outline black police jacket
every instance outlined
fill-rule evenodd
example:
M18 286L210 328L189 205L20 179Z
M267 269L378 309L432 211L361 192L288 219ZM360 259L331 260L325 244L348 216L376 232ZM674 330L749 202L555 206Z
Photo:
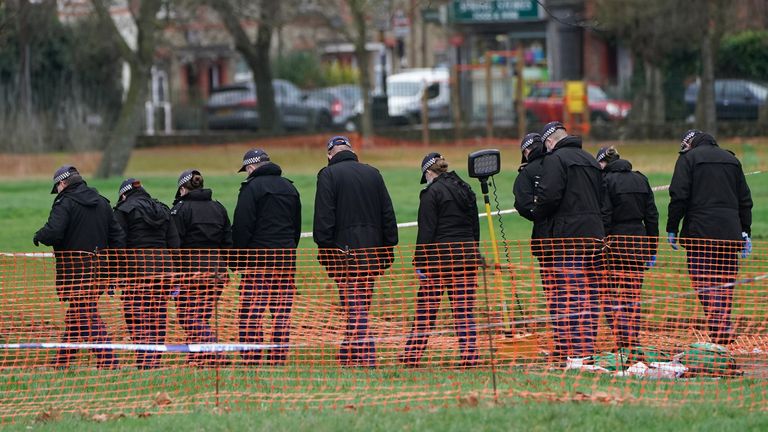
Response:
M533 222L533 227L531 237L533 239L539 239L548 237L551 227L548 219L534 217L534 204L536 201L536 188L543 174L543 164L545 155L543 145L539 144L530 152L526 163L520 166L518 175L513 186L513 193L515 198L514 207L521 216ZM537 248L534 248L534 253L538 253Z
M180 241L174 222L171 218L170 209L164 204L153 198L144 189L136 189L126 193L126 199L118 203L115 209L115 215L126 234L126 248L131 249L144 249L139 252L126 251L122 258L125 263L124 268L130 277L151 277L153 283L165 283L158 276L151 276L156 273L169 272L174 271L172 257L169 249L177 249L180 245Z
M299 242L301 231L301 205L299 193L291 181L281 176L283 170L276 164L268 162L251 173L241 185L233 220L233 247L238 250L233 263L239 269L256 266L264 267L295 268L295 250ZM244 249L257 249L257 251L244 251Z
M340 151L330 160L328 166L318 172L314 211L313 237L320 250L319 255L320 262L327 267L335 265L351 265L364 269L375 271L390 267L393 258L391 248L398 243L398 233L395 214L389 194L380 172L372 166L358 162L357 156L352 151ZM336 256L337 251L386 247L381 251L353 252L342 257ZM343 258L348 260L340 263L332 261Z
M115 218L108 200L84 182L78 182L70 185L56 196L47 223L34 235L40 242L53 247L56 259L56 279L57 293L62 301L68 301L85 296L92 298L100 294L103 287L99 284L93 284L93 278L100 266L94 255L97 250L108 248L125 248L125 234Z
M420 203L418 213L418 224L417 245L414 257L414 267L431 272L450 270L454 271L458 268L469 269L480 265L480 257L478 246L480 235L478 211L476 197L470 186L454 172L448 172L440 175L420 193Z
M226 210L222 204L212 199L212 191L208 189L196 189L177 199L171 211L171 215L180 238L180 249L206 249L200 252L190 251L181 251L177 263L181 270L189 272L209 272L224 273L226 269L226 262L220 259L219 249L227 249L232 247L232 232L229 217Z
M602 173L599 166L593 157L581 148L581 137L567 136L558 142L550 153L544 157L542 178L536 189L536 200L533 211L534 218L538 219L551 218L551 225L547 238L584 238L601 239L605 236L601 212L603 193Z
M603 172L605 189L607 195L603 202L603 213L606 235L611 236L645 236L648 240L635 238L620 237L620 242L609 243L610 247L621 249L614 251L630 258L634 256L639 260L646 261L657 252L658 238L658 213L655 203L654 195L647 178L641 172L633 172L631 163L627 160L619 159L607 164Z
M725 240L741 240L741 232L751 233L752 211L752 197L739 160L730 152L719 148L714 140L709 139L699 143L691 149L680 154L676 163L669 191L670 201L668 209L667 232L677 233L680 220L684 221L679 236L689 238L701 238Z

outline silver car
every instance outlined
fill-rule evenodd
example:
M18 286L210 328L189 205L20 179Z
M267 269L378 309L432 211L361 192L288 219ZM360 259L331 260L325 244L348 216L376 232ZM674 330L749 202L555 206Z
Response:
M209 129L259 129L258 100L254 84L250 81L223 86L213 89L206 105L207 123ZM286 129L328 129L332 127L332 118L329 106L322 100L310 96L288 81L276 79L273 84L279 120Z

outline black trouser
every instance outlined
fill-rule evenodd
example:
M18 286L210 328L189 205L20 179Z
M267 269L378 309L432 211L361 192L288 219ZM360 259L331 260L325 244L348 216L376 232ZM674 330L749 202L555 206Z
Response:
M65 317L65 329L62 339L63 343L75 343L82 342L111 344L105 325L98 312L97 304L98 298L71 299ZM114 368L118 366L118 360L112 349L95 349L91 350L97 358L97 368ZM60 348L57 352L53 362L53 367L68 367L77 349Z
M239 313L239 338L241 343L258 344L264 343L263 319L265 311L269 309L273 324L270 344L278 346L270 350L269 361L278 364L285 362L289 349L291 317L293 302L296 290L293 271L263 273L244 276L240 286L241 303ZM261 350L244 351L241 356L248 363L260 361L261 355Z
M145 283L132 286L123 292L122 298L126 323L131 339L134 343L156 345L165 343L167 328L167 319L168 289L164 285L156 283L156 279L144 281ZM140 369L149 369L159 367L162 353L153 351L139 351L136 355L136 366Z
M421 280L416 303L416 314L407 341L402 359L405 363L415 365L419 363L427 344L430 333L434 330L435 321L444 292L447 292L451 305L455 332L458 339L462 366L473 366L478 362L477 331L474 315L474 310L476 295L476 274L472 272L458 272L443 275L439 274L427 276Z

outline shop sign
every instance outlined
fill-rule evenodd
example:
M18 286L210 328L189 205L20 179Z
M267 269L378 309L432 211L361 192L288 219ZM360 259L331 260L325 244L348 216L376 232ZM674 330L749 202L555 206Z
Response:
M536 20L540 19L540 15L539 6L536 0L452 0L451 16L452 22L462 23L485 22L521 21L526 20Z

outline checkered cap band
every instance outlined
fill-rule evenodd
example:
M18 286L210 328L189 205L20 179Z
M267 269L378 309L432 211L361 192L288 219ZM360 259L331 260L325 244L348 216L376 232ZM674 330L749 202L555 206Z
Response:
M71 176L72 174L72 172L70 171L66 171L61 174L53 178L54 183L57 183Z
M132 183L128 183L121 188L119 190L119 194L121 195L127 192L128 191L133 189L133 185Z
M696 131L689 131L683 138L681 142L684 144L690 144L692 139L696 136L696 134L700 132Z
M561 127L557 126L553 126L548 129L542 134L542 141L546 141L557 129L564 129Z
M243 161L242 165L245 166L252 164L258 163L262 161L263 160L259 157L254 157L247 159L243 160Z
M600 149L600 150L597 155L596 160L598 162L602 161L606 156L607 154L607 150L605 149Z
M442 156L438 155L435 157L433 157L427 160L422 166L422 172L426 172L431 166L439 160Z
M194 174L192 173L190 173L180 178L178 183L178 187L180 187L186 183L191 180Z

